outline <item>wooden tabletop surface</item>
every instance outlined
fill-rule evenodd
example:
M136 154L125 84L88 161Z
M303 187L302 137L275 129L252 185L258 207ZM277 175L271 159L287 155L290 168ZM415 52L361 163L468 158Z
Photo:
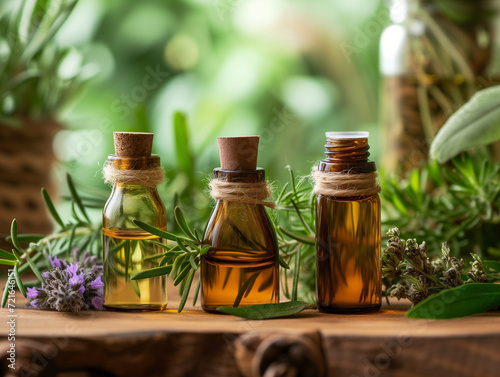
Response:
M177 300L170 301L167 310L159 312L115 312L111 311L70 313L34 310L22 306L26 302L20 299L16 310L16 345L18 370L8 370L4 355L1 360L6 376L21 376L21 370L32 365L35 355L42 355L47 365L35 375L56 377L87 376L184 376L198 375L235 376L241 375L255 377L266 374L257 366L266 363L261 347L288 355L289 349L284 343L301 343L304 357L313 365L325 365L309 375L354 376L445 376L452 372L454 376L500 376L500 313L496 312L455 320L411 320L404 316L409 303L394 301L389 307L386 303L378 313L361 315L330 315L308 310L289 318L251 321L231 316L205 313L198 307L187 307L181 314L177 313ZM0 351L4 354L11 344L7 341L9 313L8 309L1 309ZM55 357L49 357L44 347L51 347L57 351ZM264 341L274 338L272 347ZM288 356L292 364L296 357Z

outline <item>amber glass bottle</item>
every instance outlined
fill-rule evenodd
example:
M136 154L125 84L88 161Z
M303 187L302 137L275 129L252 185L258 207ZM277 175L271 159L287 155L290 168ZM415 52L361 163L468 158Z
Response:
M381 222L380 199L378 194L359 197L335 197L318 194L316 198L316 223L317 303L320 311L330 313L360 313L378 311L381 305L381 271L380 260L381 238ZM318 168L319 172L354 173L372 173L376 171L375 163L368 160L369 154L368 133L357 132L355 133L345 132L343 133L327 133L326 158L319 163Z
M150 261L147 257L162 252L161 248L151 242L163 240L140 229L132 221L138 220L161 229L166 229L166 213L164 205L155 186L138 184L138 182L127 183L116 181L113 185L112 192L103 210L103 274L105 286L104 293L104 305L110 309L160 310L167 305L166 278L161 277L139 280L130 280L131 276L144 269L155 267L154 259ZM160 158L151 154L147 149L142 155L128 156L126 151L117 155L109 155L107 165L113 168L115 173L123 171L132 172L145 172L160 168ZM117 136L126 137L124 143L137 147L136 139L140 139L143 134L125 133L115 133L115 147L118 153L120 147L117 143Z
M275 303L279 301L279 265L277 240L273 225L264 206L260 204L236 202L220 199L216 204L205 229L203 243L211 247L201 260L202 298L202 308L206 311L215 311L218 306L243 306L256 304ZM214 169L214 178L225 182L256 183L265 181L265 173L264 169L242 170L234 170ZM235 145L234 156L238 149Z

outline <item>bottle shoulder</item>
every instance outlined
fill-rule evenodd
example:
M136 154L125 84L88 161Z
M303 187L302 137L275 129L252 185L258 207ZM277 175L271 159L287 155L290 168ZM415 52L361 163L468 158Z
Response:
M272 254L277 253L277 238L273 224L265 208L260 205L253 205L241 203L231 203L223 201L218 201L212 213L205 229L203 240L204 244L210 245L213 249L257 251L269 252Z
M114 187L112 192L105 205L103 211L103 227L109 229L113 228L122 229L138 229L132 220L138 220L157 227L164 228L166 225L166 212L164 204L155 188L144 187L140 186L124 186L122 187Z

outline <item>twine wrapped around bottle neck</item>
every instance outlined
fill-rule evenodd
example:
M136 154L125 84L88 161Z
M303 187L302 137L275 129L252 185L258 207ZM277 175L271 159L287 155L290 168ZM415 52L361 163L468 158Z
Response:
M243 182L229 182L218 178L214 178L209 182L210 194L215 200L225 200L231 202L245 203L266 206L270 208L275 208L276 204L272 201L266 201L264 200L272 195L272 190L270 186L266 181L253 183Z
M378 172L362 173L357 173L349 171L345 172L327 172L319 171L316 166L314 169L313 167L312 177L315 183L314 190L316 194L335 197L357 197L374 195L380 193L381 189L380 185L378 183Z
M164 182L165 172L162 166L153 167L146 169L135 170L129 169L126 170L117 168L111 163L106 163L103 168L103 175L106 183L120 183L130 185L140 185L150 187L155 187Z

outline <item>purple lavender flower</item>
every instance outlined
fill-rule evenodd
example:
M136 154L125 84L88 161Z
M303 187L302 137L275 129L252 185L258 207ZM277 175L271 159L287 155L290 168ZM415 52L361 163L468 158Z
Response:
M97 265L97 257L91 256L89 252L85 251L80 259L83 264L78 263L79 256L76 251L74 257L75 264L59 259L55 256L49 258L52 268L51 270L43 273L44 280L41 284L41 288L28 288L28 293L27 297L31 300L29 303L33 308L75 312L81 310L103 310L103 284L101 279L102 271L102 266Z
M32 288L28 287L27 290L27 298L32 299L36 298L40 295L37 288Z
M53 267L62 268L61 263L57 256L52 257L50 256L49 255L49 260L52 266Z
M90 288L97 290L99 290L103 288L104 287L104 283L102 281L101 276L100 276L95 279L95 280L90 283Z

